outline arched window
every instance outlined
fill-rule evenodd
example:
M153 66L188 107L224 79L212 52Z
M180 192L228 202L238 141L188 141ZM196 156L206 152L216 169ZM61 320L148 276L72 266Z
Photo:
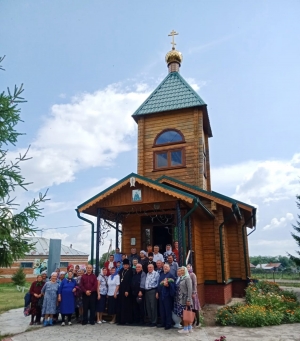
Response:
M156 145L169 144L173 143L184 142L184 139L181 133L176 130L166 130L159 134L156 139L155 144Z
M170 146L170 148L166 149L160 149L154 152L154 170L159 170L173 168L180 168L185 166L185 149L182 145L185 141L183 134L179 131L175 129L169 129L163 131L157 135L154 144L153 148L165 146L167 147ZM175 145L179 144L179 146Z

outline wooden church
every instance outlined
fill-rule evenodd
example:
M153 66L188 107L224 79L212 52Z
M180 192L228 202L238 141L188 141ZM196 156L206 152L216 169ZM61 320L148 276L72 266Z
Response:
M202 307L205 303L226 304L234 297L243 296L247 282L247 278L250 274L247 229L255 227L256 221L256 209L250 205L213 191L211 184L209 138L213 137L206 104L179 73L182 60L182 54L174 48L174 37L176 33L172 30L173 40L173 48L165 57L169 73L166 77L146 100L132 115L138 126L138 150L137 173L132 173L78 206L77 211L78 217L92 224L92 235L91 258L94 258L94 237L96 241L96 269L98 269L101 242L111 227L116 229L116 246L121 247L121 252L129 255L132 247L136 247L138 253L149 245L158 245L161 253L165 251L166 244L179 243L179 265L192 264L198 280L198 293ZM97 217L97 223L95 227L92 221L82 217L82 213Z

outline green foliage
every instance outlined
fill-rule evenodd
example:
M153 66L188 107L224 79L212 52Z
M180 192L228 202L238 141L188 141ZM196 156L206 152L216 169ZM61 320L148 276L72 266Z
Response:
M21 286L25 286L26 280L26 275L23 269L23 268L20 267L12 276L11 278L14 284L17 285Z
M9 160L7 145L16 145L18 138L22 134L16 130L17 124L21 122L19 104L25 102L21 95L24 90L22 85L19 87L15 86L13 93L8 89L0 94L0 267L8 267L16 260L23 257L28 252L33 249L34 244L30 243L26 237L35 233L34 223L38 218L42 216L42 210L39 205L47 200L46 197L47 191L44 195L40 193L38 197L21 209L15 201L14 193L17 189L21 188L25 190L28 185L21 173L21 163L27 160L28 149L23 155L21 154L13 160ZM0 58L1 62L5 58Z
M288 268L295 267L295 264L289 257L285 256L277 255L279 256L264 256L258 255L260 256L250 256L250 263L251 263L256 266L256 265L260 264L273 263L282 263L280 264L284 267L282 268Z
M298 254L298 256L294 256L290 254L289 255L291 260L298 266L300 266L300 222L298 219L297 224L298 225L293 225L293 229L295 230L295 233L291 233L291 234L299 248L299 250L298 251L294 251ZM298 208L300 209L300 195L298 195L296 196L297 200L296 203ZM300 215L298 215L299 220L300 219Z
M102 255L100 259L100 268L102 268L103 267L105 262L109 259L109 255L111 255L115 254L115 250L111 250L109 253L107 252L103 254Z
M224 326L227 325L236 325L246 327L258 327L276 325L284 323L294 323L300 321L300 305L295 294L293 292L281 290L277 283L262 281L257 283L251 283L246 290L246 304L238 304L231 306L226 306L218 310L216 319L217 323Z

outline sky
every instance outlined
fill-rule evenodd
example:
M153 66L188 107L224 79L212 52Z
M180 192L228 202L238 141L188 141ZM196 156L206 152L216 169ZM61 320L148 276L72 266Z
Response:
M64 244L88 253L90 249L90 226L77 218L75 207L131 172L137 172L137 125L130 116L167 75L167 67L164 61L165 54L171 49L169 33L173 29L177 31L176 48L184 55L180 73L207 104L213 135L209 142L213 190L254 205L258 208L257 230L249 237L250 255L284 255L298 249L290 234L297 218L296 195L300 193L300 136L299 131L300 83L300 23L299 18L300 2L296 0L234 1L156 1L148 2L133 0L121 1L77 0L51 1L1 0L0 5L0 56L6 55L0 77L0 91L24 83L26 102L21 105L22 122L17 128L26 135L21 136L16 147L10 149L9 157L13 158L31 145L29 155L33 158L22 165L22 171L27 180L33 182L28 192L20 191L16 193L20 207L48 188L49 201L44 205L44 217L37 220L38 236L49 238L61 238ZM109 235L99 252L108 251Z

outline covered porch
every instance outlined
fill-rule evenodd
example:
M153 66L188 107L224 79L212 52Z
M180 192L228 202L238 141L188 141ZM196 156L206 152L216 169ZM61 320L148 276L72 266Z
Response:
M136 248L138 253L148 245L158 245L162 254L167 244L173 245L176 240L179 244L179 264L184 266L187 262L194 263L193 253L195 244L193 237L192 215L195 214L205 220L214 218L214 216L199 199L199 197L184 191L141 176L137 174L132 173L121 180L85 202L77 207L78 217L92 223L91 259L95 259L96 271L98 275L99 268L100 248L107 234L113 229L115 230L115 248L120 247L122 253L129 255L132 247ZM89 220L81 216L82 212L97 218L96 226ZM94 239L96 243L96 250L94 250Z

